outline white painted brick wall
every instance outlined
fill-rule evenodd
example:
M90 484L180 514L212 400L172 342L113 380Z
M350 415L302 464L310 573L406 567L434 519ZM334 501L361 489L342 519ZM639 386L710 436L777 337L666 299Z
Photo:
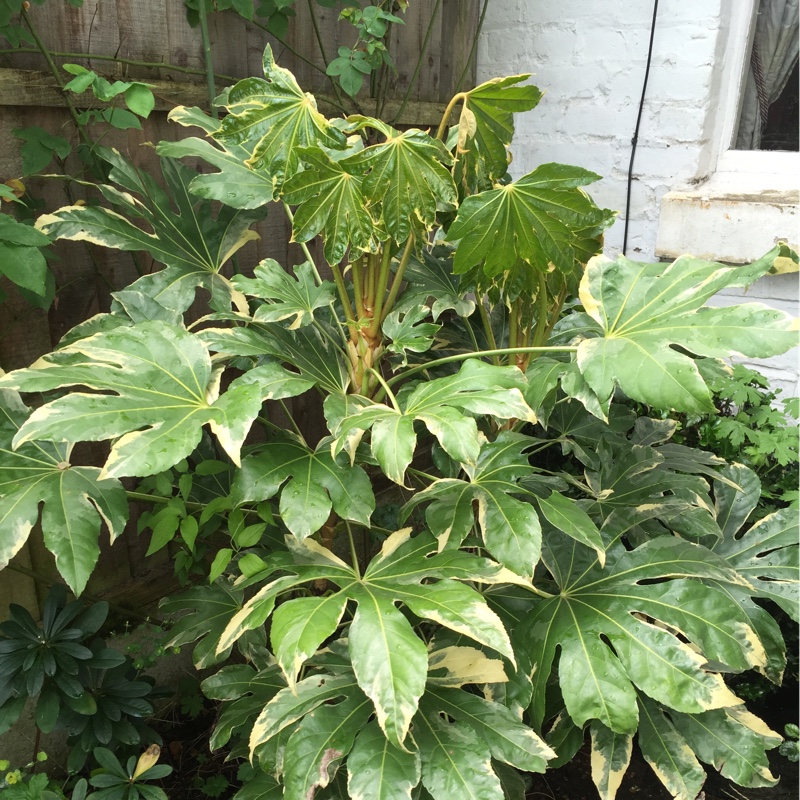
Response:
M524 72L534 73L533 81L546 93L537 109L517 117L511 174L517 177L548 161L580 165L604 176L588 190L599 204L620 211L620 217L606 235L606 250L612 257L622 249L628 164L645 67L652 15L652 2L602 3L597 0L491 0L478 49L479 80ZM628 240L628 257L653 261L661 196L701 176L710 110L714 107L713 80L721 44L721 28L727 22L727 0L660 0L650 76L635 161ZM749 291L749 297L797 314L797 275L765 279ZM790 393L798 394L797 351L757 365ZM741 298L730 293L719 304L731 304Z

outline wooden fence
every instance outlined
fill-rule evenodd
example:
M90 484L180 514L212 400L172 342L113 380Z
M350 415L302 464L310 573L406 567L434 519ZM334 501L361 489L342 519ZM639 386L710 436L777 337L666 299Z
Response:
M140 166L154 171L157 159L146 143L186 136L185 130L168 122L165 114L176 105L208 106L204 54L199 30L188 26L183 0L88 0L78 9L61 0L48 0L43 6L32 5L28 12L36 33L52 55L53 67L75 62L109 78L147 80L156 95L156 108L141 130L115 131L102 141L123 150ZM391 118L401 111L397 124L435 127L456 87L475 85L474 44L481 0L412 0L403 25L392 26L389 45L398 71L387 78L385 113ZM130 254L64 241L54 247L58 260L51 264L58 287L56 304L47 312L32 308L5 282L8 299L0 305L0 367L6 370L25 366L50 349L69 328L96 312L107 310L111 293L137 277ZM296 0L296 16L282 42L232 12L211 14L209 24L218 89L248 75L260 75L263 49L269 41L279 63L293 71L302 87L317 94L322 111L331 112L332 88L323 67L341 44L353 44L353 28L337 22L338 11L319 6L312 0ZM20 142L13 130L36 125L50 133L77 140L63 91L41 52L14 51L0 36L0 183L21 175ZM134 522L113 548L102 542L101 561L87 588L87 596L101 596L133 608L144 606L171 584L172 566L166 550L145 560L146 537L136 537ZM0 573L0 615L11 600L36 611L49 582L57 575L53 559L36 532L9 568ZM288 240L284 215L272 212L257 228L261 240L247 245L239 257L245 265L269 256L287 264L303 260ZM49 211L71 202L75 190L65 181L31 179L27 188ZM375 113L375 100L359 96L358 102L364 113ZM75 101L79 107L92 102L82 97Z

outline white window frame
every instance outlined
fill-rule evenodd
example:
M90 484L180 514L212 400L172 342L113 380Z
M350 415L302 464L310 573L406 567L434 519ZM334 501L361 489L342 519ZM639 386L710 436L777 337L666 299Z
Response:
M718 68L714 70L710 96L719 100L709 111L705 128L706 144L700 155L696 180L682 188L676 187L662 198L656 245L656 256L668 259L690 252L698 256L731 263L744 263L756 259L780 240L786 240L794 247L798 246L798 223L800 156L799 152L733 150L732 146L738 125L744 84L749 68L749 58L759 0L730 0L723 4L724 19L717 46Z
M780 151L746 151L733 149L740 114L743 91L749 68L749 57L754 33L759 0L732 0L728 5L729 16L726 28L722 31L720 52L723 62L716 88L720 101L712 118L709 133L709 144L704 165L713 182L719 184L739 184L746 188L780 189L796 187L800 170L800 153Z

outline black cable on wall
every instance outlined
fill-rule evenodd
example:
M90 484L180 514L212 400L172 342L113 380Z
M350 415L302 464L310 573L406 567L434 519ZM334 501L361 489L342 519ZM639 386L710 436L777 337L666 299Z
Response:
M627 250L633 171L636 150L650 70L659 0L654 0L653 14L652 18L649 43L646 66L642 90L635 127L631 143L631 153L627 177L627 185L624 232L622 252L624 256Z

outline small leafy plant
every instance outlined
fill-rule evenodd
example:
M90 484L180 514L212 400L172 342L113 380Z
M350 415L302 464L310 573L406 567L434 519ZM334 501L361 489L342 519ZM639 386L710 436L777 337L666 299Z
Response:
M116 80L112 83L93 71L76 64L64 64L63 69L74 77L64 86L65 90L80 94L90 89L97 100L110 105L101 109L90 109L80 113L78 120L79 124L85 125L95 121L102 121L117 129L142 128L138 117L147 118L154 107L155 101L151 90L146 83ZM126 108L120 107L117 103L117 98L123 98Z
M102 767L93 773L88 782L93 787L97 789L86 796L86 800L141 800L167 800L167 796L161 788L147 784L172 773L171 766L157 764L160 753L159 745L152 745L137 758L131 755L124 767L113 753L106 748L98 747L94 749L94 758Z
M787 723L784 728L785 740L781 745L779 750L782 755L791 761L796 762L800 761L800 746L797 739L800 738L800 728L795 723Z
M33 761L20 768L12 769L10 762L4 759L0 760L0 789L7 800L65 800L65 795L61 787L57 782L50 779L46 773L33 771L47 760L47 754L43 751L39 751Z
M120 744L134 745L155 735L141 720L153 713L153 706L145 699L153 690L152 682L137 678L129 658L110 648L100 639L89 641L104 623L108 612L108 603L98 602L87 608L81 600L67 601L64 586L55 586L50 590L43 606L42 626L37 625L27 610L14 604L9 607L11 619L0 624L0 731L5 732L16 722L29 698L36 698L35 719L37 728L44 733L65 728L73 746L67 763L72 772L82 768L89 753L100 744L116 749Z
M660 411L706 416L716 411L701 359L772 356L797 344L797 321L766 306L705 307L716 291L750 285L787 255L782 245L752 264L734 268L685 256L666 266L598 256L613 213L597 206L583 189L600 177L579 167L547 163L515 181L507 174L514 113L534 108L542 94L521 75L491 81L454 96L435 135L362 115L329 120L266 48L263 78L247 78L221 93L222 119L185 107L170 116L196 135L159 145L164 185L142 173L114 149L95 149L110 169L97 190L109 205L73 204L37 220L44 235L148 254L165 267L115 294L111 309L70 331L51 354L0 379L6 419L0 431L0 567L20 549L37 521L67 583L79 594L96 564L101 524L115 537L127 520L127 501L150 502L151 550L174 547L179 575L195 584L161 605L175 620L167 646L191 645L206 697L222 704L210 744L254 765L237 798L404 800L523 800L524 774L569 761L588 735L598 794L612 800L627 768L635 741L674 797L696 798L709 764L743 786L773 785L766 754L782 740L746 710L725 679L754 669L779 684L786 664L785 645L765 599L797 618L796 512L783 508L752 524L761 484L750 468L676 440L677 424ZM305 259L291 268L269 259L233 274L227 264L269 207L286 215ZM94 751L106 771L91 778L97 800L161 796L138 780L157 773L120 765L101 748ZM103 467L76 466L71 448L84 440L111 443ZM188 325L183 315L202 296L209 313ZM177 159L201 158L215 170L195 173ZM120 481L142 478L134 491Z
M797 398L781 399L779 390L772 390L763 374L736 363L730 368L717 364L703 364L718 413L681 419L680 437L713 452L730 461L736 460L746 464L758 474L762 484L762 497L765 510L774 510L781 503L796 503L798 498L798 465L800 461L798 437L800 413Z

